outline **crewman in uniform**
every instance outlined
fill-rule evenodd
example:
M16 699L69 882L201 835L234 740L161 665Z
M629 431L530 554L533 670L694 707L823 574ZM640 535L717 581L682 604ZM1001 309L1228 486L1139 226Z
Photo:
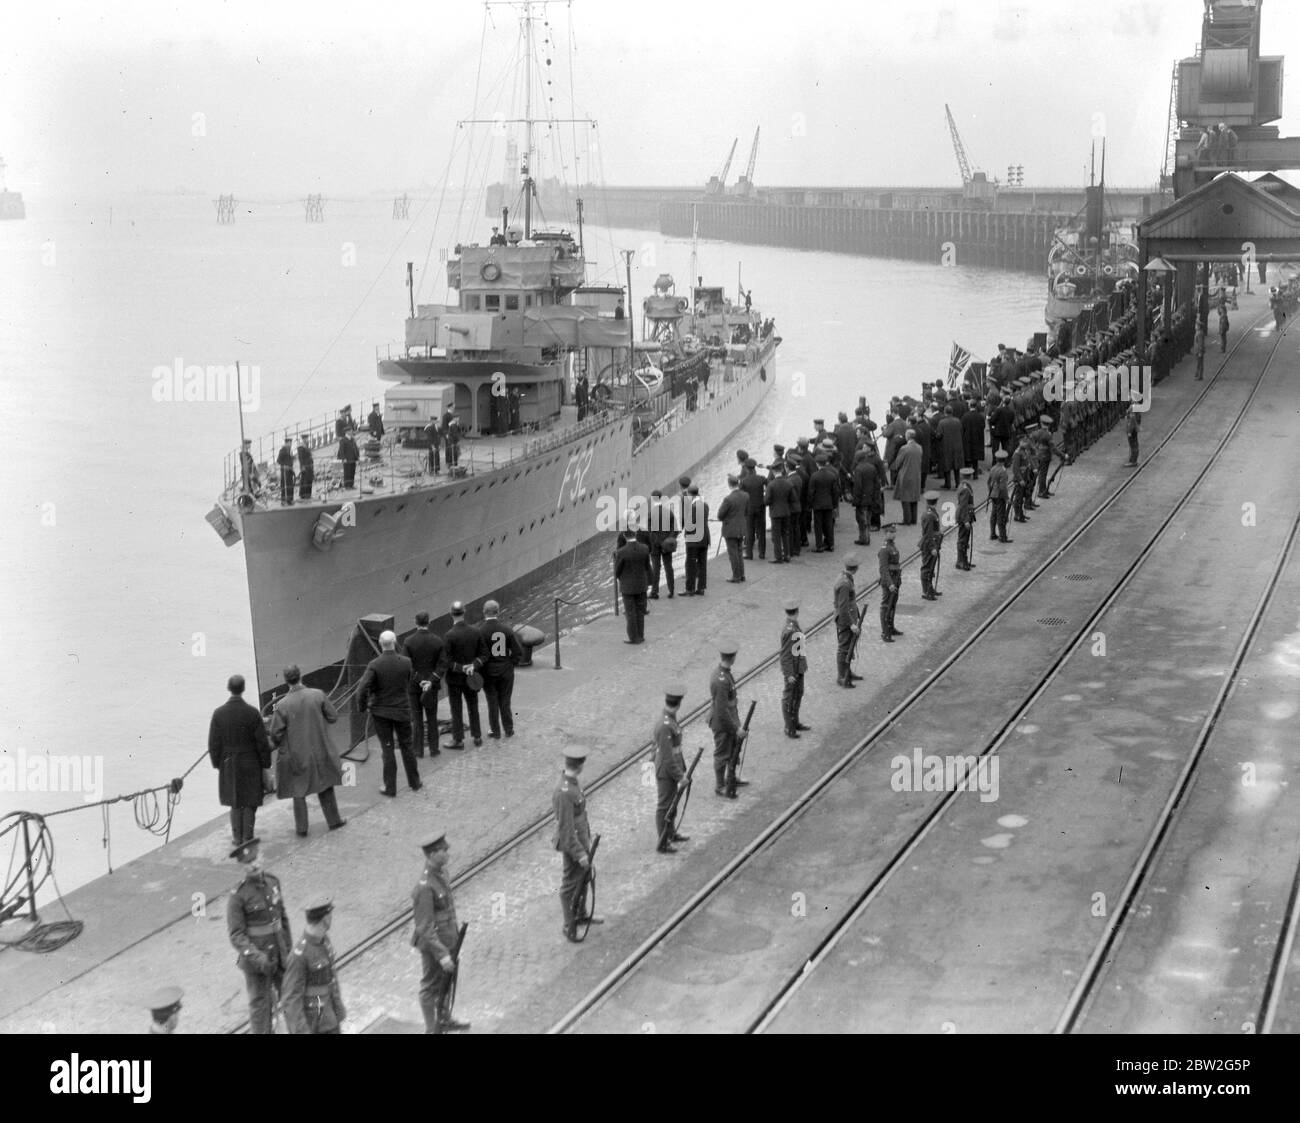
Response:
M804 691L804 679L808 666L805 651L805 638L798 618L799 602L792 599L783 603L786 617L780 637L780 664L785 684L783 693L782 706L786 736L797 739L802 731L808 731L811 727L799 722L799 713Z
M251 439L244 438L242 442L240 454L240 463L244 489L250 493L255 493L260 487L260 479L251 450L252 443Z
M299 498L303 500L310 500L312 496L312 490L314 482L314 460L306 434L300 434L296 451L299 468Z
M735 778L735 768L739 752L746 735L741 729L735 684L732 670L738 650L738 642L728 639L719 643L720 664L710 679L711 710L708 724L713 731L715 740L714 765L716 794L729 798L736 798L735 787L744 786L749 782Z
M367 426L372 438L377 439L382 439L385 433L379 402L372 402L372 410L367 417Z
M936 505L939 498L938 492L932 490L925 493L926 509L921 520L921 538L919 543L922 559L920 574L923 592L921 598L933 601L943 594L935 588L935 579L940 556L943 537Z
M279 467L281 490L281 500L283 504L290 505L294 503L294 490L295 483L292 438L286 433L283 444L277 455L277 463Z
M572 942L580 942L575 932L578 919L599 925L602 921L588 915L575 916L573 898L585 872L590 866L591 834L586 811L586 802L578 778L589 752L581 746L571 746L564 752L564 770L561 781L553 796L553 809L556 819L555 849L563 854L563 870L560 891L564 935Z
M878 553L881 596L880 616L882 640L887 643L892 643L894 637L903 635L893 624L901 583L901 558L895 544L896 529L894 523L884 525L885 543Z
M425 867L420 880L412 892L414 923L412 944L421 954L423 969L419 996L427 1035L470 1029L469 1023L455 1020L446 1005L446 996L457 968L459 928L450 881L446 875L449 847L443 830L437 828L419 844L425 857Z
M320 894L305 907L306 929L293 949L284 978L283 1005L290 1032L294 1034L339 1034L346 1015L335 968L335 956L327 934L332 922L333 905L330 897Z
M1036 435L1037 470L1038 474L1037 495L1041 498L1052 497L1048 485L1048 476L1053 456L1069 464L1069 460L1053 440L1049 426L1053 423L1050 415L1045 414L1040 417L1040 427Z
M974 468L965 467L960 470L960 481L957 491L956 521L958 530L957 544L958 557L956 565L959 570L969 570L974 568L974 563L970 562L973 525L976 519L972 480L974 476Z
M343 488L350 489L355 486L355 473L360 457L359 450L353 437L351 431L345 431L340 438L336 458L343 463Z
M469 727L475 746L482 744L479 704L479 693L468 685L468 675L478 672L482 664L479 655L481 636L479 630L467 623L463 603L455 600L450 607L452 625L443 639L447 662L446 680L452 721L452 741L443 747L455 750L464 750L465 709L468 710Z
M229 854L241 864L244 878L231 894L227 903L227 923L230 942L238 954L237 964L244 973L249 1005L250 1033L272 1034L273 1003L281 997L292 940L279 879L263 870L259 838L252 838L237 845Z
M851 665L854 643L860 632L861 615L856 600L855 575L860 563L858 556L851 553L844 558L844 568L835 585L833 593L837 638L837 685L853 689L855 680L863 677L852 673Z
M1028 501L1028 467L1032 457L1029 435L1022 435L1011 458L1010 464L1011 488L1011 504L1014 522L1028 522L1028 518L1024 513L1024 508Z
M682 735L677 719L686 688L674 682L666 688L663 714L654 729L652 739L655 747L654 762L657 790L655 818L657 849L658 853L676 853L671 843L687 841L688 837L676 832L676 813L669 814L675 795L685 782L686 767L681 747Z
M150 1034L170 1035L176 1030L182 1005L183 990L172 985L155 991L145 997L144 1006L150 1010L151 1018L148 1030Z

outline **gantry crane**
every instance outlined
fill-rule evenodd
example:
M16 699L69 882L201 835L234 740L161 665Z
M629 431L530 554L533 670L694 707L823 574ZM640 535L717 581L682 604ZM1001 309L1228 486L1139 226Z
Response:
M735 190L736 196L749 197L753 192L753 177L756 161L761 126L756 129L749 156L746 171L738 180Z
M972 171L969 160L949 106L945 102L945 111L955 152L962 177L963 199L966 204L981 209L989 209L994 205L996 193L996 180L990 182L983 171Z
M725 184L738 142L738 137L733 140L731 149L719 175L711 177L706 187L706 194L722 194L725 190Z
M967 185L971 182L972 176L969 161L952 114L947 103L945 103L945 111L953 145L961 174L963 186Z

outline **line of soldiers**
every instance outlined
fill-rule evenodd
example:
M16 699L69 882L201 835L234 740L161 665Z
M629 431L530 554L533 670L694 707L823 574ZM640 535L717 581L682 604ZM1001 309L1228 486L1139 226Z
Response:
M272 1034L276 1010L282 1013L290 1034L339 1034L347 1015L339 983L334 950L328 937L335 905L328 895L316 895L304 908L305 929L296 943L293 939L280 880L263 867L259 839L254 838L237 845L229 855L240 863L243 877L227 901L227 930L246 984L251 1033ZM463 932L457 924L454 901L446 871L449 849L445 832L437 829L419 842L426 864L412 895L414 911L412 943L421 953L423 969L419 995L428 1034L470 1029L452 1016L451 991L457 968ZM159 1017L171 1004L155 999L154 1024L167 1025L167 1019ZM177 991L170 1014L172 1030L181 997Z

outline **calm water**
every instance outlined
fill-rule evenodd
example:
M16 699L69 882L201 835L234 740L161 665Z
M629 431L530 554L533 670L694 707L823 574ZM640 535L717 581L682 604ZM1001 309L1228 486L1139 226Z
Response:
M220 489L222 457L239 443L234 402L159 402L154 394L156 366L242 364L258 367L258 409L245 415L249 435L260 435L383 392L374 374L376 349L401 338L406 310L405 261L416 262L418 300L442 300L438 246L456 241L448 231L429 256L432 221L394 222L389 199L327 201L325 223L306 224L301 204L255 202L230 226L218 226L209 198L137 196L91 207L29 198L27 221L0 223L0 396L7 424L9 502L0 537L0 604L5 688L0 697L0 766L48 754L102 757L102 797L133 792L180 774L205 750L208 719L231 672L252 673L252 641L241 544L227 550L202 518ZM716 507L737 446L766 454L866 395L878 420L892 393L917 393L920 382L943 376L954 338L982 358L1002 342L1020 346L1041 325L1042 283L1034 276L759 247L701 243L698 272L734 293L738 273L783 337L777 387L745 429L701 476L702 488ZM621 247L635 250L633 308L662 271L688 284L690 243L649 232L587 230L587 245L604 283L622 283ZM551 631L550 596L584 600L571 622L609 609L608 565L604 555L556 578L509 614ZM58 849L57 877L64 891L106 870L100 813L85 811L51 820ZM174 836L218 814L213 772L205 760L194 773L178 809ZM119 865L158 843L134 827L129 803L111 810L113 863ZM82 792L0 791L0 814L19 808L43 812L83 802ZM486 240L486 219L478 230L462 224L464 240ZM805 393L791 393L796 371Z

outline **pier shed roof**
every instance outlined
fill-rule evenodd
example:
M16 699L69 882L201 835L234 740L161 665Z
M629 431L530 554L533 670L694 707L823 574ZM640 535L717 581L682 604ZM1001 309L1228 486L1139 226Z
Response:
M1300 255L1300 210L1283 197L1250 183L1233 173L1226 173L1191 192L1138 225L1138 233L1144 249L1144 261L1158 255L1172 261L1242 256L1250 242L1257 260L1288 260Z

